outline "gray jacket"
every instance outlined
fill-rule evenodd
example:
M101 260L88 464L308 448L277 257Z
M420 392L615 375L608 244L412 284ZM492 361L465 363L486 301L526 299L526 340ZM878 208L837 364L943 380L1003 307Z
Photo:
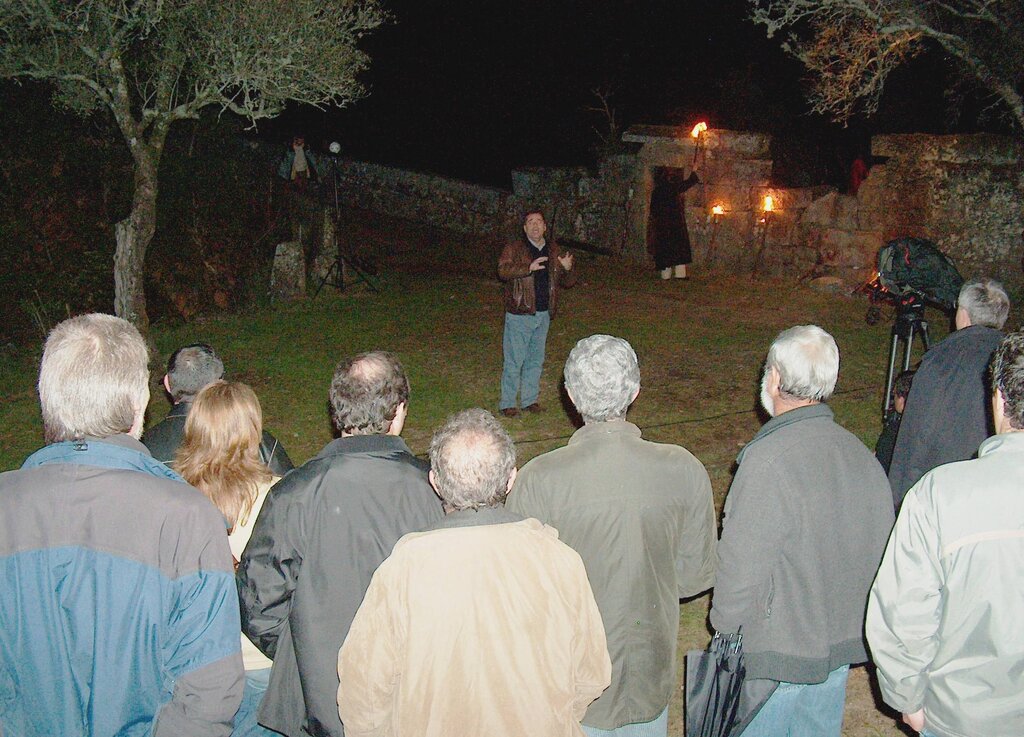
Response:
M997 435L982 442L977 459L944 465L926 474L906 496L869 598L866 629L884 701L900 712L911 713L924 708L927 730L943 737L983 735L991 737L1020 737L1024 732L1024 529L1024 432Z
M750 678L802 683L822 683L834 668L867 660L863 631L865 601L894 518L888 482L876 458L860 440L834 422L831 409L822 403L787 411L767 422L738 456L738 469L726 501L722 535L719 546L719 566L710 619L716 630L734 634L741 626Z

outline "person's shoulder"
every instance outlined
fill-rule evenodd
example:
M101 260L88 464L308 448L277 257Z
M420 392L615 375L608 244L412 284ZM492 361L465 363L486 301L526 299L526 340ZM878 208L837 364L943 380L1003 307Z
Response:
M634 438L638 454L642 454L669 464L682 465L690 467L695 465L703 467L701 461L688 449L678 444L658 442L642 438Z
M576 450L570 446L563 446L534 457L523 465L519 472L519 478L527 479L537 476L542 476L566 469L567 464L571 464L576 455Z
M183 432L185 420L185 415L167 414L163 419L147 428L143 433L140 439L142 443L148 447L152 444L157 443L164 443L172 438L181 436Z

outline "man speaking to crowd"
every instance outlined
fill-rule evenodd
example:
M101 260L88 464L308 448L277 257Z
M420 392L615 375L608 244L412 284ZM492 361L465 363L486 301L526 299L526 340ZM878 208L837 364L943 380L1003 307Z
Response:
M545 240L547 228L542 212L530 209L526 214L523 228L524 234L506 246L499 259L498 276L505 284L505 320L503 342L504 363L501 381L500 413L507 417L518 416L520 406L527 412L540 412L542 408L538 400L540 379L544 358L547 334L551 319L556 315L559 288L572 286L576 279L572 254L562 252L555 240ZM521 402L517 406L517 393Z

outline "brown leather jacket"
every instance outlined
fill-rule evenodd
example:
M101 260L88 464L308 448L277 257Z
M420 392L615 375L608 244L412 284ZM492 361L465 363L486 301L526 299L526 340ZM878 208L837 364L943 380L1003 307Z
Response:
M528 267L537 256L533 248L523 236L506 245L501 254L498 265L498 278L505 283L504 298L506 312L513 314L536 314L534 278ZM548 239L549 260L546 265L550 272L549 314L553 319L556 314L559 289L572 287L576 280L577 268L568 271L564 269L558 259L563 253L555 240Z

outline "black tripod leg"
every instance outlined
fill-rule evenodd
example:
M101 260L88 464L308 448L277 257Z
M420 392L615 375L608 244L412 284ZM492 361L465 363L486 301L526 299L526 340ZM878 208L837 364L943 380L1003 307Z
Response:
M356 274L354 283L362 282L373 292L379 294L380 290L379 286L375 284L372 277L355 262L355 259L345 255L340 255L340 260Z
M909 368L912 356L913 344L915 334L917 331L917 326L912 322L909 327L906 345L905 346L902 364L902 371L907 371Z
M930 349L930 344L929 327L927 321L921 321L921 335L925 353Z
M327 272L322 279L321 279L313 296L313 300L318 296L325 284L327 284L331 277L332 273L339 269L338 259L336 259L329 268Z

